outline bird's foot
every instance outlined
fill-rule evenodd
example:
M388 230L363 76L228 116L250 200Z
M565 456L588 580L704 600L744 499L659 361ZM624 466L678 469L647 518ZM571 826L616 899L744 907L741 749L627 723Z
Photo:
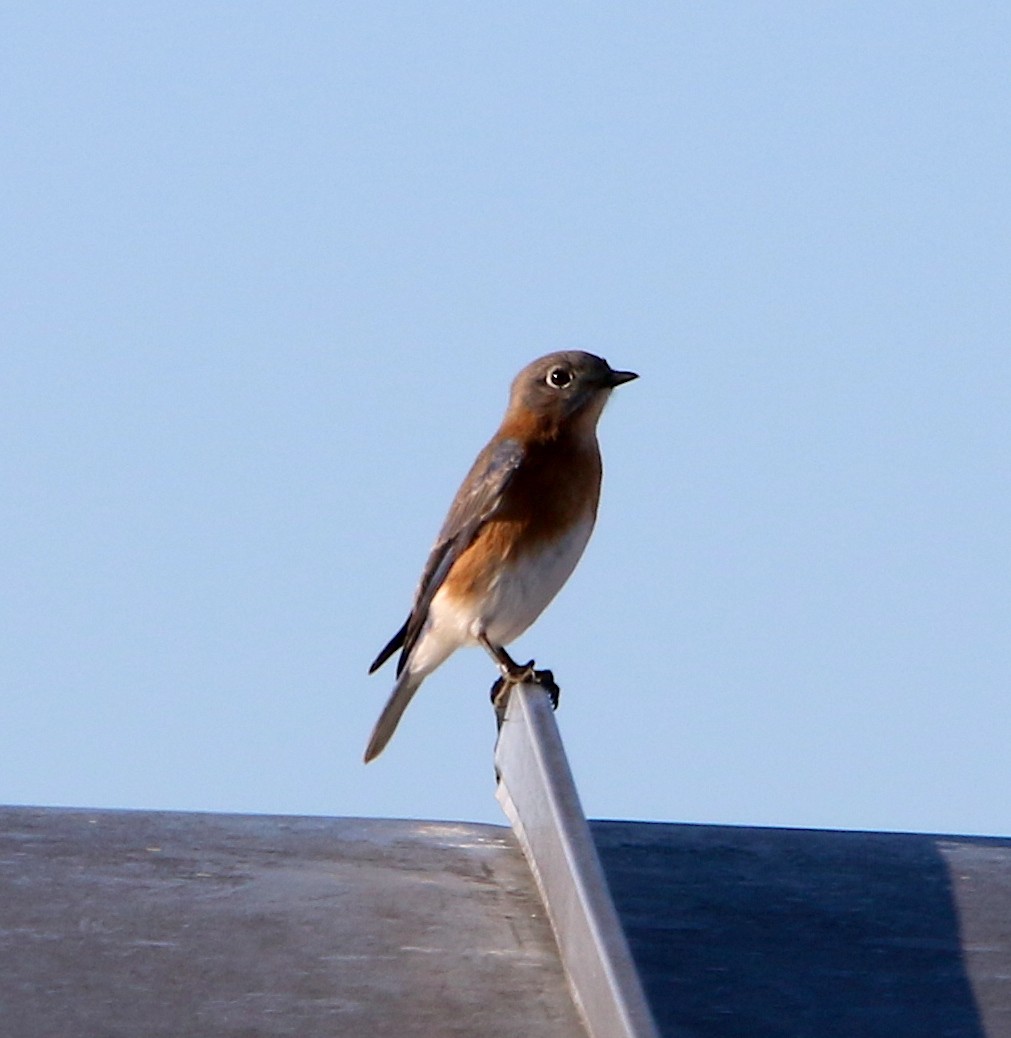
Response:
M490 691L490 696L496 719L497 730L500 731L504 721L510 693L513 686L518 683L502 674L493 684Z
M503 672L491 687L490 698L495 710L498 729L503 723L510 693L513 685L529 683L539 685L548 694L553 709L557 709L561 690L554 679L552 670L534 670L534 661L530 660L527 664L513 668L502 668Z
M547 694L551 702L552 710L557 710L559 704L560 694L560 688L555 681L551 670L546 669L544 670L535 670L533 676L534 683L538 684Z
M513 662L500 664L500 668L503 680L509 685L526 683L536 681L535 661L532 659L524 664L517 664Z

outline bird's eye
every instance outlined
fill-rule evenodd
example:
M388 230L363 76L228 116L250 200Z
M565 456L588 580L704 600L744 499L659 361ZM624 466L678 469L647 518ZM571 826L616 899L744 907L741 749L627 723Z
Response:
M555 388L561 389L569 385L572 380L572 373L567 368L561 367L555 367L549 372L546 380L549 385Z

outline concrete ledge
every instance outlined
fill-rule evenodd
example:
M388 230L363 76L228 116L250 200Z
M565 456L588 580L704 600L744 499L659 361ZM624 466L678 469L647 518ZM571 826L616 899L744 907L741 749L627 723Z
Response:
M515 831L542 894L574 996L592 1038L658 1038L658 1034L612 901L577 793L548 698L540 687L525 684L512 691L494 755L499 776L498 799Z
M0 808L0 1035L9 1038L484 1038L585 1038L538 894L514 838L505 826L402 821L20 808Z

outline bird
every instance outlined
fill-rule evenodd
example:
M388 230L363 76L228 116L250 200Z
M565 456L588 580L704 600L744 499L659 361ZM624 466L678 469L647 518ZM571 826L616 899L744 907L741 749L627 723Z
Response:
M493 689L493 699L516 684L531 680L546 685L556 706L558 690L550 671L534 671L534 661L518 665L505 649L535 621L565 583L584 551L596 519L602 472L596 425L613 389L638 377L637 373L612 369L606 360L587 352L571 350L544 355L523 368L512 382L507 409L498 430L477 457L454 498L425 565L407 619L370 664L371 675L399 650L395 685L376 724L364 754L365 764L377 757L387 745L409 703L425 679L457 649L469 645L481 645L498 665L501 676Z

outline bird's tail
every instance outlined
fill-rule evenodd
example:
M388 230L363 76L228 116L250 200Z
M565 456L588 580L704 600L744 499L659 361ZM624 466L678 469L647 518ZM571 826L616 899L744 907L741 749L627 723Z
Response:
M391 738L408 704L424 680L424 674L412 674L409 668L401 673L387 702L375 726L364 755L364 762L368 763L382 752Z

